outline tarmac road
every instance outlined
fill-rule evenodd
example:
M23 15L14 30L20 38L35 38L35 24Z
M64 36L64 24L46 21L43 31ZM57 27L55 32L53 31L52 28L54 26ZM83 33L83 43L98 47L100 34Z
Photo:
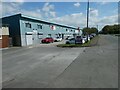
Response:
M117 88L118 86L118 37L107 35L101 35L98 42L98 45L96 46L85 48L58 48L51 44L52 45L42 45L35 47L27 47L29 48L23 47L25 48L12 49L3 51L3 88Z
M118 37L114 36L106 35L101 35L98 41L98 45L93 47L86 48L82 54L78 56L71 65L58 77L52 82L54 83L49 84L48 88L49 87L56 88L118 88Z
M2 66L3 74L2 72L3 78L3 88L42 88L47 87L49 83L63 72L75 59L76 58L78 57L80 53L82 53L85 48L60 48L55 46L55 44L58 44L58 41L57 43L49 44L43 44L35 46L26 47L20 48L14 48L6 50L3 51L3 59Z

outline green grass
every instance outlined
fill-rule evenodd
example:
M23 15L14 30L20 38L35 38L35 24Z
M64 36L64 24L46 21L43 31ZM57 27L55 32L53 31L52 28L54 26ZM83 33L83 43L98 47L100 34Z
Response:
M120 37L120 34L119 34L114 35Z
M95 37L86 43L82 44L60 44L56 46L58 47L88 47L96 45L99 38L99 36L95 36Z

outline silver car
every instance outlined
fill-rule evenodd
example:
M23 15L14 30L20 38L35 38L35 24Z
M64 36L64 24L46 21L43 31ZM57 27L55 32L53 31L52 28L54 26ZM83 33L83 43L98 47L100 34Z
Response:
M66 43L67 44L75 44L75 38L71 38L67 40Z
M57 37L53 39L55 40L53 41L57 42L62 41L62 38L61 37Z
M83 36L82 38L82 42L85 43L88 41L90 41L90 37L88 36Z

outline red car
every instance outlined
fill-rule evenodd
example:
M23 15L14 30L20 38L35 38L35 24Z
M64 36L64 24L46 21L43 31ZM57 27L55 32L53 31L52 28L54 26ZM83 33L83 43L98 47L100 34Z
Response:
M48 37L43 39L40 41L43 43L53 43L54 41L54 39L52 37Z

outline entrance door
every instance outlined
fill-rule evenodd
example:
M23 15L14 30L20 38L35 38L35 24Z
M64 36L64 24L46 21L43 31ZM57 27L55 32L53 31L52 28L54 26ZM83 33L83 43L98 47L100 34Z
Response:
M32 45L33 43L33 36L31 35L26 35L26 39L27 45Z

